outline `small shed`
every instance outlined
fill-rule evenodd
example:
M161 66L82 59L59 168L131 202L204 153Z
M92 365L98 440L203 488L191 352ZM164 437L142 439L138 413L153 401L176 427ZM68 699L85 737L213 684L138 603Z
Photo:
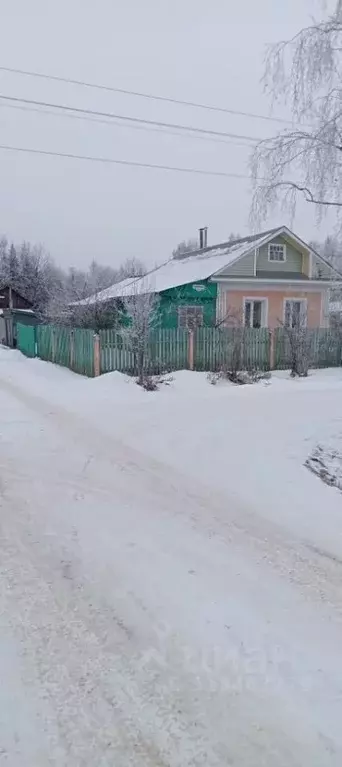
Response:
M33 309L33 304L25 297L19 292L8 284L2 284L0 287L0 310L9 309L20 309L24 310Z
M16 347L17 335L17 323L31 325L36 325L38 320L33 309L33 304L23 295L9 284L2 284L0 287L0 342L11 347Z
M39 324L39 320L32 309L4 309L2 312L4 334L0 339L2 343L12 348L16 348L17 344L17 328L18 324L25 325L35 326Z

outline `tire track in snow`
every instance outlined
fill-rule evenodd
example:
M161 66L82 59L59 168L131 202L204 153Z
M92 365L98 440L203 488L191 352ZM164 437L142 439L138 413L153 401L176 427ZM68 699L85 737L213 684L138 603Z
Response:
M342 594L341 587L342 567L335 557L323 556L321 551L309 542L294 538L279 525L265 520L241 503L236 495L218 493L196 481L190 480L174 468L156 460L110 436L79 415L31 393L0 377L0 387L81 445L89 443L90 451L96 455L97 461L92 454L84 465L78 488L81 493L85 485L109 492L114 489L108 486L108 471L102 473L100 484L98 460L104 465L109 464L120 469L124 476L119 491L129 498L142 492L153 492L160 500L160 512L185 517L191 524L209 537L217 536L228 544L242 549L259 562L276 569L285 578L305 590L309 597L319 601L327 602L342 615ZM127 486L127 473L131 482Z

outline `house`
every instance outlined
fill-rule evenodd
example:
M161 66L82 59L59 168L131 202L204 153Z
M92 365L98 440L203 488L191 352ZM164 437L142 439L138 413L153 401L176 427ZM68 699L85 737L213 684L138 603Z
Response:
M16 290L6 283L5 285L0 285L0 309L23 309L21 310L31 309L32 311L33 306L31 302L29 301Z
M206 243L206 230L200 230L200 248L168 261L141 278L123 281L97 294L96 302L116 302L138 293L154 293L158 295L162 326L169 328L191 328L202 325L206 326L242 323L248 327L273 329L283 324L293 327L300 321L311 327L324 327L329 325L328 306L330 288L342 282L342 275L326 260L286 227L282 226L250 236L208 247Z
M5 285L0 286L0 342L12 347L16 346L17 332L17 326L18 322L25 324L36 324L37 320L33 308L33 304L29 301L16 290L6 283Z

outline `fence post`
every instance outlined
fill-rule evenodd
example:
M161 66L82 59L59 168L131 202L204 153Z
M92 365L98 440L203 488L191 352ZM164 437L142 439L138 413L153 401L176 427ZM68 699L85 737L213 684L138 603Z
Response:
M275 368L275 333L274 328L273 330L269 330L269 369L272 370Z
M97 333L94 336L94 375L95 377L100 376L101 371L100 356L100 337Z
M56 357L56 330L53 326L51 333L51 352L52 362L55 363Z
M194 331L190 329L188 339L188 366L190 370L194 370Z
M75 342L74 331L72 328L70 331L70 358L69 362L70 368L72 371L74 367L75 351Z

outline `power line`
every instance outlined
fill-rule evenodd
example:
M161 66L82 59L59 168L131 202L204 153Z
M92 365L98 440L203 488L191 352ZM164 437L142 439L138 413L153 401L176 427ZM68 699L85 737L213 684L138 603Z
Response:
M122 122L116 122L112 120L68 113L59 114L48 109L15 104L4 103L6 104L0 104L2 108L35 113L41 115L46 115L61 118L65 118L108 125L112 127L122 127ZM198 135L194 136L190 134L160 128L152 126L130 124L123 127L135 130L139 130L149 132L155 132L160 134L171 135L184 139L192 139L237 146L245 147L250 149L253 145L250 143L244 143L228 139L203 135Z
M154 120L149 120L130 116L92 110L47 102L40 101L4 95L0 94L0 99L6 101L62 110L63 111L99 117L103 117L116 120L123 120L131 123L149 125L186 131L198 134L210 135L215 137L234 138L241 139L254 142L263 140L262 138L253 136L247 136L239 134L224 132L179 124L168 123Z
M293 125L293 122L284 118L280 118L249 112L240 111L218 106L189 101L148 93L136 91L79 80L60 76L50 75L43 73L2 66L0 66L0 71L36 78L65 83L83 87L122 94L157 101L175 104L199 109L206 110L267 121Z
M95 163L110 164L143 168L176 172L191 174L250 180L250 176L221 171L211 171L203 169L178 167L176 166L163 165L133 161L119 159L98 157L51 151L26 147L21 147L6 145L0 145L0 150L12 152L27 153L37 155L57 157L87 161Z

